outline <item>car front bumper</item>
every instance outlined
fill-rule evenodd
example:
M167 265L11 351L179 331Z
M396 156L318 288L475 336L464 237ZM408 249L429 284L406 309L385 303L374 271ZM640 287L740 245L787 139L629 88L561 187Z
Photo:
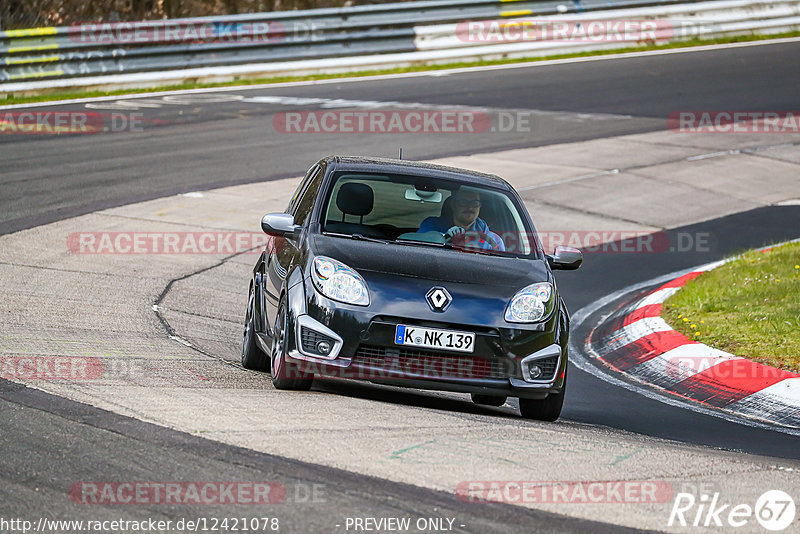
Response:
M500 324L456 324L434 320L428 315L394 317L379 314L369 307L350 305L330 300L321 295L306 281L289 288L290 320L296 335L289 342L288 360L302 370L314 373L316 379L353 379L398 386L489 395L540 399L562 390L567 362L567 336L558 307L546 322L532 325L511 325L501 320ZM394 344L397 324L475 332L475 344L473 353L426 349ZM545 371L538 379L531 379L528 370L533 363ZM329 344L330 350L324 355L314 348L320 340Z

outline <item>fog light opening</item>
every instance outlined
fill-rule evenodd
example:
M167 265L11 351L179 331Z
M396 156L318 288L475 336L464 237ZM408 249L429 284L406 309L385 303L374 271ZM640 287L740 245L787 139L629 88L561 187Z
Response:
M529 364L528 371L529 377L534 380L535 380L541 377L543 373L543 371L541 367L535 363L531 363L533 364Z
M317 343L316 348L318 353L322 355L328 355L330 352L332 347L331 347L330 343L329 343L325 341L321 341Z

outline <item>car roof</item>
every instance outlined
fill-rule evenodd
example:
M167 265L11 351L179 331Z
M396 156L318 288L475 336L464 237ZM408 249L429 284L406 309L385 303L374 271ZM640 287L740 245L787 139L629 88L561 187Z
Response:
M514 191L510 184L498 176L471 170L447 166L414 161L383 158L333 155L323 159L333 165L334 170L358 171L363 172L377 172L450 179L473 185L481 185Z

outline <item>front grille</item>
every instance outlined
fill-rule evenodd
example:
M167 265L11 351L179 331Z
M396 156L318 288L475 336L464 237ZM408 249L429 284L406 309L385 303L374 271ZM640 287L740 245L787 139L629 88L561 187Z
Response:
M550 357L534 360L529 362L528 365L532 365L534 364L540 367L543 373L535 380L552 380L556 374L559 362L559 357L557 356Z
M317 344L322 341L326 341L332 349L335 344L335 340L311 329L307 327L301 327L301 341L302 349L305 353L314 354L320 354L317 348Z
M446 353L430 350L360 345L352 361L354 365L377 370L387 377L399 378L404 377L410 378L421 377L427 378L488 379L506 379L513 374L513 362L506 361L491 360L471 355Z

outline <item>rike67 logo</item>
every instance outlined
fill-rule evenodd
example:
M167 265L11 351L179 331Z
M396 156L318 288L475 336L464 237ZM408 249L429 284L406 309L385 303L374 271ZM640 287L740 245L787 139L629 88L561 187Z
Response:
M752 531L754 519L763 528L770 531L782 531L788 528L794 520L796 512L794 500L786 492L779 490L770 490L759 496L754 505L744 503L736 504L723 502L718 491L712 495L703 493L698 497L691 493L680 492L676 494L668 522L668 527L722 527L728 530L749 526L748 532Z

